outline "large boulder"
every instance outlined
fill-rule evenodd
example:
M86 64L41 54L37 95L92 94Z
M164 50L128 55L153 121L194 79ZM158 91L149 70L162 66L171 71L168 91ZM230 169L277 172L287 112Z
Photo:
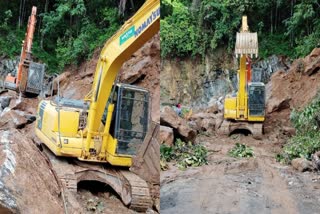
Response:
M0 131L0 189L1 193L0 202L0 213L32 213L39 214L44 212L53 214L56 213L63 213L62 200L58 197L61 193L55 177L50 169L46 160L38 149L31 140L26 137L16 129L8 129L10 130Z
M170 107L169 106L165 106L161 111L160 116L160 124L164 126L168 126L172 128L176 137L181 138L185 141L189 141L193 142L194 141L196 136L196 132L188 126L187 121L178 116L174 110Z
M172 146L174 142L174 136L173 129L169 127L165 126L160 126L160 142L161 144L165 144L169 146Z

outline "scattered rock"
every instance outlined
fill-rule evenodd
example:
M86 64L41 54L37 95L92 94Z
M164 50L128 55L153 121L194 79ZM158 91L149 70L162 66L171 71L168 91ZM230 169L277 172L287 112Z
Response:
M290 103L291 99L292 98L288 97L283 98L276 97L269 99L269 100L267 104L267 113L271 113L275 111L280 111L284 109L290 108Z
M295 128L286 126L283 126L282 129L284 133L285 134L289 136L291 136L295 135L296 131Z
M312 163L314 168L318 170L320 170L320 151L317 152L312 155Z
M211 113L216 114L220 111L219 104L218 103L220 102L216 101L214 104L207 109L206 108L206 113Z
M320 70L320 56L318 56L313 62L308 65L307 66L305 69L304 73L310 76L316 72Z
M4 97L0 97L0 109L4 109L9 106L11 99L11 97L7 96L2 96Z
M11 109L6 108L2 113L0 117L0 129L5 130L12 128L21 128L25 126L28 122L28 120L22 115L18 112L14 110L9 110Z
M172 146L174 141L174 136L173 129L169 127L165 126L160 126L160 142L161 144L165 144L169 146Z
M308 159L302 158L296 158L291 161L291 166L292 164L293 168L301 172L303 172L308 171L313 169L312 164L312 162L307 160Z
M179 117L173 109L168 106L165 106L162 110L160 116L160 124L166 126L172 127L175 134L175 137L180 137L185 141L189 141L194 142L196 136L196 132L190 128L185 120Z
M201 119L200 125L199 125L203 131L213 132L215 130L215 126L216 124L215 119L211 118L207 118L202 120Z
M157 214L157 212L150 208L148 208L148 211L147 209L146 214Z

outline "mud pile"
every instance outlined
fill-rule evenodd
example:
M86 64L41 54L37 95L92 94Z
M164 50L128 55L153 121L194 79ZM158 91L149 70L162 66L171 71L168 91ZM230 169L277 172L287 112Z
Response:
M288 72L280 70L272 75L270 81L266 86L266 113L267 115L265 125L265 132L268 133L277 128L291 126L289 118L291 110L295 109L299 110L306 106L317 94L320 90L320 48L315 48L309 55L302 59L298 59L293 62Z

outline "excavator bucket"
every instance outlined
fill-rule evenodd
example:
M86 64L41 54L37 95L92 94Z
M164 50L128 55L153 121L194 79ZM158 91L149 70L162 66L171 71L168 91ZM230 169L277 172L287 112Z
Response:
M240 57L243 55L249 55L251 58L259 56L258 55L258 37L256 31L255 33L251 33L249 30L247 22L247 16L243 16L242 19L242 27L239 34L238 32L236 36L236 41L235 52L237 59L240 55Z

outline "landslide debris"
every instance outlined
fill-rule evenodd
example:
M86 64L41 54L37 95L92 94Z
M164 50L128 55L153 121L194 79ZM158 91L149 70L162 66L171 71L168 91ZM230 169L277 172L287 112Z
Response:
M39 101L36 97L32 99L20 97L16 92L10 91L1 94L0 101L0 145L3 149L0 149L0 212L5 211L16 213L64 213L61 189L45 157L32 140L34 137L34 121ZM159 84L160 62L159 35L157 35L144 46L123 66L120 77L123 82L131 83L145 87L151 90L152 100L152 119L156 121L160 120L159 112L157 108L160 99ZM61 95L67 98L82 99L90 91L97 61L101 50L96 50L92 59L87 62L82 63L78 69L75 65L70 67L63 73L57 77L53 89L57 91L57 82L59 81ZM67 201L67 209L76 211L74 213L84 213L88 212L97 213L101 211L109 213L116 211L120 213L136 213L124 206L118 196L111 192L109 194L105 192L97 195L93 194L88 189L80 189L76 196ZM157 183L150 183L150 191L153 197L155 209L160 210L159 180ZM137 66L132 64L137 62ZM129 75L132 71L134 75Z

